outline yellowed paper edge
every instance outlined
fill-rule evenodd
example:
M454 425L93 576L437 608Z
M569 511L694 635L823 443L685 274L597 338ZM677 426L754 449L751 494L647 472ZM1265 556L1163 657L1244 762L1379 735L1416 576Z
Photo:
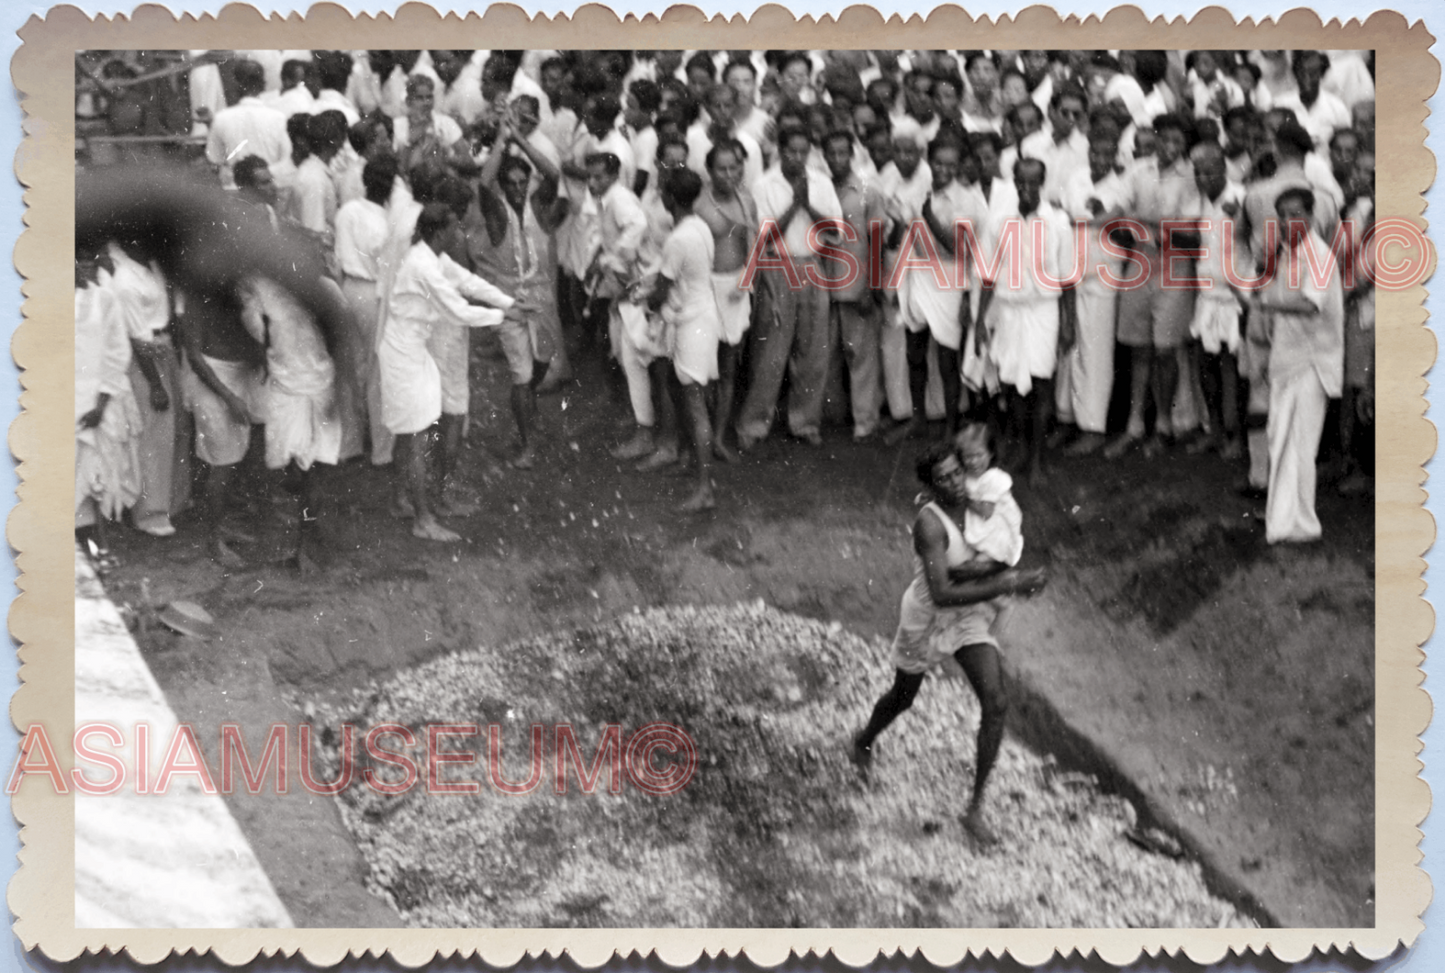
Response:
M131 18L91 18L69 6L27 22L11 73L26 110L25 138L14 163L28 209L14 261L25 281L24 321L11 343L25 392L9 438L22 479L8 534L21 574L9 626L20 647L22 686L10 704L15 726L73 727L72 463L70 382L73 369L72 285L74 201L73 51L90 48L708 48L1259 48L1376 49L1378 125L1377 213L1425 224L1423 194L1434 178L1435 161L1424 144L1427 100L1440 80L1428 30L1388 11L1342 25L1297 8L1276 19L1237 22L1224 8L1207 8L1191 20L1149 21L1136 7L1118 7L1103 18L1060 18L1050 7L1030 7L1015 18L973 19L958 7L939 7L926 18L884 19L875 8L856 6L816 22L770 4L749 18L707 20L695 7L673 7L662 17L619 19L609 8L589 4L570 17L530 19L509 4L461 17L410 3L393 16L354 16L335 4L318 4L303 18L264 18L251 6L228 5L219 17L176 17L160 5L141 6ZM1353 948L1367 958L1381 958L1417 938L1432 890L1417 847L1431 799L1416 755L1432 709L1419 666L1434 616L1423 596L1423 555L1434 539L1433 520L1424 509L1423 465L1435 448L1434 427L1425 420L1424 375L1435 358L1434 337L1425 329L1424 286L1379 293L1377 409L1382 430L1377 447L1376 926L1365 929L1160 930L679 930L76 930L73 915L73 811L69 799L29 785L11 800L24 846L7 896L21 943L61 962L95 949L125 949L136 961L155 962L178 950L209 950L231 965L278 951L326 964L365 952L386 953L408 967L442 956L477 956L498 967L546 952L591 967L634 951L680 966L725 950L767 967L812 950L857 966L898 950L944 965L989 952L1035 965L1076 949L1119 965L1163 949L1206 964L1247 948L1297 962L1315 949ZM50 733L66 770L72 765L66 731Z

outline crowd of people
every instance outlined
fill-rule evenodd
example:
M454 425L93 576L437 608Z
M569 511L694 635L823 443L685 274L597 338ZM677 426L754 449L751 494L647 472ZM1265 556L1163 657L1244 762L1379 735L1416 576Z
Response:
M234 471L263 425L265 465L297 484L301 567L314 559L321 471L354 460L392 466L395 511L424 540L458 540L443 522L476 506L459 474L473 381L470 330L494 329L507 364L517 470L536 466L536 400L577 380L586 357L625 394L634 431L609 451L644 472L684 463L696 473L683 511L715 506L714 462L737 462L780 427L802 443L819 445L827 417L845 413L855 441L951 440L970 419L989 429L1003 465L1039 484L1072 456L1181 453L1248 466L1239 488L1265 496L1269 542L1317 539L1316 463L1330 399L1339 398L1337 488L1369 490L1374 299L1370 273L1345 274L1374 215L1374 54L1360 51L312 51L84 52L77 56L77 111L81 168L178 160L205 174L237 221L310 247L320 269L306 296L261 275L202 290L165 278L152 225L76 235L77 531L102 558L105 524L127 513L134 528L163 537L190 499L190 462L199 460L212 556L234 568L249 538L226 518ZM1111 427L1116 376L1127 385L1127 418Z

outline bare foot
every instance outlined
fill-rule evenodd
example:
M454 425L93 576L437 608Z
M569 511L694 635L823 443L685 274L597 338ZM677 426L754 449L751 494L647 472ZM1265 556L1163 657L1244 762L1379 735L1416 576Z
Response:
M895 445L907 439L917 438L926 433L926 422L915 417L895 427L887 432L883 438L886 445Z
M532 445L525 445L521 450L517 456L508 461L508 464L511 468L521 470L529 470L533 468L535 464L535 454Z
M389 509L390 516L400 519L412 519L415 515L415 511L412 503L410 499L403 496L395 497Z
M624 460L639 459L651 454L655 448L653 434L650 428L643 427L638 429L627 442L611 450L610 454L613 458Z
M685 501L677 508L682 512L698 512L712 509L716 507L716 501L711 485L700 487Z
M971 839L981 847L990 847L998 843L998 838L993 829L984 822L984 808L970 807L964 817L959 818Z
M214 560L224 568L233 569L241 569L246 567L246 562L228 546L222 538L216 536L211 545L211 553Z
M461 540L460 535L441 526L435 519L429 517L424 519L419 519L414 523L412 531L413 536L422 539L440 542L456 542Z
M1143 439L1143 434L1126 431L1106 447L1103 454L1106 459L1117 460Z
M719 438L715 438L713 444L713 455L718 459L726 463L733 464L740 462L741 458L738 454L729 447Z
M998 844L998 837L983 819L982 809L977 807L971 807L961 819L964 828L977 845L986 848Z
M677 450L673 447L660 447L636 465L636 469L643 472L654 471L676 463L679 458Z
M1082 432L1080 436L1067 446L1064 450L1065 455L1073 457L1089 455L1100 449L1106 442L1105 436L1101 433L1089 432Z
M872 747L865 747L860 745L859 738L855 738L850 747L849 758L860 778L865 781L870 780L873 757Z
M1220 449L1220 457L1226 461L1234 461L1243 457L1244 453L1243 445L1241 439L1236 435L1226 439Z
M474 515L480 507L477 503L452 495L443 497L440 501L433 505L434 514L445 517L464 517Z

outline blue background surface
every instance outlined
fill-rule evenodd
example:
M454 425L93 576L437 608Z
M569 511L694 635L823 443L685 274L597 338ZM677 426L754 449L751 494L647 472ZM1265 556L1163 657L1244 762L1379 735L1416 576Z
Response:
M1205 969L1185 960L1146 960L1125 969L1148 973L1210 969L1230 973L1311 973L1324 970L1417 973L1445 972L1445 910L1437 903L1424 913L1427 928L1410 951L1375 965L1347 956L1324 957L1290 967L1267 957L1232 961ZM8 338L20 322L21 280L9 258L23 225L21 187L13 177L13 159L21 138L22 110L12 83L7 98L0 98L0 157L11 174L0 192L0 246L7 258L0 262L0 321ZM110 973L141 968L124 957L97 957L56 965L37 953L26 953L12 936L0 950L0 973L69 970ZM1365 6L1340 0L1319 0L1311 5L1323 18L1363 17L1378 9L1396 9L1412 23L1421 20L1436 38L1445 30L1445 7L1437 0L1403 0L1395 4ZM7 66L20 44L16 33L31 16L44 18L46 4L7 2L0 5L0 56ZM1444 836L1434 836L1442 816L1437 809L1424 823L1423 866L1441 883ZM1441 781L1440 762L1445 750L1445 730L1436 722L1424 736L1425 780ZM0 385L0 426L7 428L18 412L19 374L7 357L4 385ZM15 821L6 814L7 822L0 830L0 881L9 883L20 847ZM1134 0L1150 16L1189 17L1209 4ZM1040 968L1055 973L1101 973L1116 969L1093 958L1072 957ZM1427 198L1436 252L1445 250L1438 228L1445 213L1445 192L1438 178ZM1443 102L1438 91L1430 100L1432 132L1427 143L1438 159L1445 157L1445 121L1439 117ZM183 957L159 966L166 973L193 973L229 969L213 959ZM843 973L851 968L830 959L791 959L784 968L795 973ZM299 957L263 959L245 968L260 973L284 973L313 969ZM0 769L13 767L19 738L8 718L0 720ZM0 698L8 699L18 684L16 655L0 651ZM633 957L604 967L617 973L653 973L671 969L660 962ZM1236 3L1227 5L1236 16L1278 14L1304 3L1281 4ZM13 555L0 560L0 603L7 605L17 592ZM8 514L18 482L13 461L0 464L0 493ZM854 0L835 5L814 0L782 0L796 14L835 12ZM1444 273L1438 269L1427 304L1433 324L1445 310ZM220 11L222 0L182 0L168 5L173 11L197 14ZM135 3L74 3L91 16L132 12ZM866 968L891 973L934 969L927 964L894 958ZM399 971L403 968L386 960L348 960L341 968L348 971ZM757 7L690 0L707 14L747 14ZM568 962L524 962L522 969L539 973L577 973L579 968ZM614 9L639 14L664 12L668 2L613 2ZM971 14L1013 14L1032 3L1006 4L966 5ZM758 970L747 962L705 961L696 968L715 973ZM1055 7L1062 12L1083 15L1107 12L1107 4L1072 1ZM878 2L884 13L926 14L933 4ZM552 14L575 7L512 0L530 13ZM1007 962L964 963L965 970L1022 970L1027 968ZM304 6L252 2L263 14L304 12ZM394 12L399 4L345 4L354 13ZM481 964L447 961L427 968L441 973L475 968ZM1436 578L1445 579L1445 565L1427 568L1428 598L1432 595ZM440 10L472 10L472 5L433 1ZM1440 522L1441 501L1432 496L1426 506ZM1424 646L1428 657L1445 639L1438 635ZM1429 675L1439 662L1426 658L1427 689L1433 689ZM1426 467L1432 478L1439 467L1438 458ZM1432 384L1430 417L1439 394ZM1440 59L1443 50L1437 42L1431 52Z

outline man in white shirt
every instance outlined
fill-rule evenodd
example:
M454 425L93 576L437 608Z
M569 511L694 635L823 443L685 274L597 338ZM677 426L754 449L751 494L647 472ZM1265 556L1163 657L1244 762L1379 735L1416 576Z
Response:
M315 96L309 87L315 83L311 62L293 59L285 62L282 67L280 92L273 94L269 93L261 99L278 110L288 118L296 114L312 114L315 110Z
M318 88L315 111L338 110L346 117L348 127L360 121L361 115L354 103L345 94L353 70L354 62L352 56L344 51L316 51L314 63Z
M931 169L923 157L927 145L921 127L912 118L901 118L893 125L892 160L882 167L879 178L879 189L888 221L884 237L893 241L892 247L885 243L883 266L891 269L898 257L897 244L908 224L919 217L932 184ZM894 420L908 423L913 417L905 334L900 315L900 294L896 291L884 291L882 295L884 326L880 338L885 394L890 414ZM901 436L917 426L902 426L889 435ZM938 404L941 412L941 396Z
M310 153L297 168L296 180L290 199L290 217L302 227L329 242L338 206L337 190L330 171L330 164L340 151L347 135L343 117L338 111L310 116L306 129Z
M1014 178L1019 210L1004 219L1021 221L1020 245L1015 251L1022 264L984 288L976 333L987 345L989 357L1008 396L1015 441L1025 447L1031 486L1043 482L1042 454L1054 400L1053 380L1058 358L1072 349L1077 331L1073 273L1077 268L1073 226L1066 216L1041 197L1046 174L1043 162L1024 158L1016 165ZM989 237L1000 241L1004 230L998 227Z
M351 308L353 329L341 337L336 353L338 367L337 398L342 424L342 459L361 454L365 429L370 428L373 443L381 440L386 433L381 421L379 377L376 372L376 333L380 315L381 291L390 228L387 206L397 174L396 159L390 155L367 162L361 175L366 195L343 205L337 213L335 227L335 256L342 292Z
M457 147L463 140L462 128L454 119L435 110L436 100L436 83L428 75L418 74L410 77L406 83L406 112L394 120L393 139L403 172L408 172L422 162L447 162L455 156Z
M1272 325L1269 358L1269 482L1265 521L1267 542L1307 542L1320 538L1322 530L1315 508L1317 454L1329 398L1340 396L1343 382L1343 294L1339 271L1325 243L1310 227L1314 197L1309 189L1291 188L1281 193L1276 203L1284 243L1273 283L1255 296L1255 309L1270 316ZM1314 279L1313 266L1330 267L1328 281L1322 285Z
M408 251L397 272L388 301L385 330L378 347L383 416L387 428L396 436L397 510L414 516L413 535L422 539L445 542L459 541L461 536L441 526L436 519L429 491L427 435L442 413L442 386L438 368L426 346L431 329L439 324L468 327L497 326L506 318L519 318L522 310L513 299L482 279L460 268L445 252L463 244L456 214L444 203L426 204L417 219L417 241ZM470 301L483 301L493 307L480 307Z
M464 127L471 124L486 106L481 87L482 70L475 56L476 52L468 50L431 50L430 54L434 70L441 83L436 102L437 111L454 119Z
M772 424L785 369L791 378L787 420L790 434L812 445L821 445L821 417L831 346L828 292L818 285L820 271L813 236L816 223L842 220L842 208L830 179L811 170L807 162L814 146L807 130L793 129L780 136L780 162L754 184L753 193L764 228L746 270L754 270L760 262L770 264L757 271L763 285L760 310L752 330L752 382L737 422L739 448L746 450L767 437ZM824 228L824 240L834 232Z
M1300 124L1311 136L1317 150L1326 149L1330 138L1336 130L1350 127L1352 120L1351 110L1337 96L1322 88L1321 81L1330 65L1329 57L1320 50L1294 51L1291 56L1291 70L1297 85L1297 90L1274 101L1273 107L1291 109Z
M1107 251L1104 229L1122 200L1125 188L1113 165L1117 150L1118 127L1100 125L1091 131L1088 168L1070 173L1063 188L1061 206L1070 219L1087 223L1088 256L1084 264L1084 277L1075 289L1077 331L1073 347L1060 357L1055 400L1060 424L1077 426L1078 436L1064 450L1070 456L1090 455L1104 445L1114 374L1115 319L1120 271L1119 247L1111 242ZM1113 274L1114 282L1103 278L1105 272Z
M244 155L257 155L273 169L283 163L289 166L292 147L286 128L286 115L262 103L260 97L265 85L264 70L254 61L241 60L234 66L234 77L241 96L237 103L217 113L211 125L206 146L206 158L219 170L223 188L234 190L235 184L231 169L233 163Z
M671 375L663 375L663 395L673 394L678 421L685 419L693 441L698 478L695 492L678 508L684 512L695 512L716 507L711 471L714 433L705 398L707 385L718 378L718 345L722 326L713 285L714 239L708 225L692 211L702 187L702 180L694 171L686 169L663 172L661 186L662 198L673 220L673 228L663 245L659 271L647 304L653 313L660 314L672 338Z

